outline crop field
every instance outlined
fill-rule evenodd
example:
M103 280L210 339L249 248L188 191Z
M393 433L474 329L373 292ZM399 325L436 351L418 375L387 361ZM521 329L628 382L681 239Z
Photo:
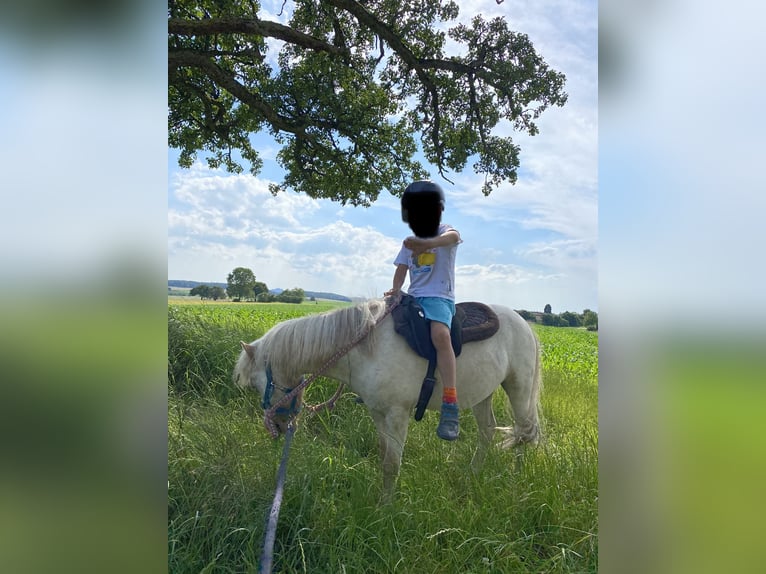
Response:
M545 441L540 447L526 449L522 457L501 448L492 449L481 472L473 475L469 467L478 434L471 411L461 413L461 439L450 444L435 437L438 413L429 411L420 422L411 421L395 502L390 505L379 505L381 475L375 427L364 405L357 404L351 391L344 394L333 411L301 417L292 445L274 551L274 573L419 573L596 572L598 568L598 334L578 329L533 326L543 347L544 390L542 395ZM336 307L337 302L314 305L242 304L170 304L168 310L168 561L169 572L257 572L267 517L273 498L283 439L273 440L263 426L259 395L233 387L230 376L243 340L251 342L279 321ZM305 391L309 404L325 401L336 389L335 381L320 378ZM499 426L513 424L506 395L499 390L492 399Z

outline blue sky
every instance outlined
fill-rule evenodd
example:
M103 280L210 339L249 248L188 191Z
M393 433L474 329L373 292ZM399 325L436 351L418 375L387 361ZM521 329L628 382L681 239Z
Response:
M504 15L515 30L527 33L548 64L567 75L568 104L547 110L539 120L540 134L534 137L514 133L514 141L521 145L521 168L516 185L503 185L486 198L480 191L483 178L473 173L469 163L463 173L448 174L454 185L440 179L434 168L431 177L445 188L447 202L444 220L460 230L463 240L457 256L457 301L476 300L539 311L550 303L555 311L597 309L598 171L597 6L595 2L504 2L499 5L494 1L462 3L460 19L466 22L479 10L485 18ZM227 274L237 266L249 267L267 286L333 292L350 296L377 297L390 287L394 269L392 262L409 229L400 219L398 199L384 192L371 208L353 208L288 192L272 197L267 188L269 181L281 181L281 169L275 161L276 143L260 133L253 139L264 160L264 169L258 177L208 169L202 162L187 170L177 168L177 151L168 149L168 278L225 283ZM279 12L280 2L271 11Z

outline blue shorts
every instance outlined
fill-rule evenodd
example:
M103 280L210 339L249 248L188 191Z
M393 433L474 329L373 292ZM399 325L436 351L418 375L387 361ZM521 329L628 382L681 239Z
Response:
M444 324L451 329L451 323L456 311L454 301L448 299L437 297L416 297L417 302L422 306L427 320L436 321Z

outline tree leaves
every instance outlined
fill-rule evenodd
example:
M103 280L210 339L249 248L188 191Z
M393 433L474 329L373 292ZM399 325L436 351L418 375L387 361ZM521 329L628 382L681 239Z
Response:
M274 193L286 188L345 204L370 205L384 188L398 195L411 180L429 176L415 156L419 148L444 178L451 171L461 171L472 157L474 171L485 174L484 194L488 194L504 181L516 182L519 150L510 137L497 135L493 130L504 119L517 130L537 134L535 120L548 106L565 104L564 75L549 69L525 34L510 31L502 17L486 21L477 15L469 26L460 24L448 30L440 23L456 18L459 9L454 2L422 2L415 0L307 0L295 2L289 26L264 18L257 2L244 3L227 0L181 0L169 2L169 146L180 149L179 165L189 167L199 152L207 152L209 165L240 173L245 162L255 176L262 168L262 160L249 135L267 130L282 146L277 159L286 173L283 181L270 187ZM445 55L447 37L464 47L463 55Z

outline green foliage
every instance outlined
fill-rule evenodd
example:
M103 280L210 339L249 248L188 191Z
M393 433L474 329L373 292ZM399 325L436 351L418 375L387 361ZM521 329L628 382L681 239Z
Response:
M208 165L239 173L247 163L252 174L259 174L264 162L248 140L251 133L267 131L282 145L277 158L286 173L283 182L271 185L273 193L288 187L305 194L357 205L371 205L383 188L398 195L412 179L426 178L425 168L413 159L419 144L428 160L441 173L463 170L469 158L478 158L472 168L486 177L482 191L487 195L503 181L515 182L519 163L519 148L510 137L498 137L492 130L501 122L509 122L515 129L534 136L538 131L535 121L547 107L565 105L564 75L549 68L525 34L510 31L504 17L486 21L478 15L467 25L445 26L458 17L458 5L450 0L425 3L419 0L384 0L362 3L351 0L311 0L296 3L288 26L275 23L256 1L244 3L227 0L172 0L168 7L168 145L180 150L179 165L189 168L199 151L209 154ZM270 64L268 39L280 39L276 68ZM461 49L458 56L446 56L447 40Z
M259 293L256 297L256 302L263 303L268 303L277 301L276 295L275 295L267 291Z
M189 296L198 296L202 299L206 299L210 298L211 287L203 284L204 285L198 285L192 288L189 292Z
M526 310L517 310L517 312L521 317L527 321L535 321L535 317L533 314Z
M269 290L267 284L263 282L255 281L253 288L253 293L256 300L258 296L262 293L268 293Z
M226 298L226 293L223 288L216 286L211 286L203 284L193 287L189 292L189 296L198 296L202 299L208 299L217 300Z
M556 324L557 316L556 316L549 312L545 312L542 316L542 324L548 326L557 326Z
M224 289L218 286L214 286L211 290L210 294L212 299L217 301L217 300L226 298L226 293Z
M593 327L596 331L598 328L598 317L597 313L589 309L585 309L583 313L583 317L582 322L583 326L590 328Z
M229 297L239 299L255 299L255 289L257 282L254 274L251 269L243 267L236 267L227 277L227 292Z
M566 325L573 327L578 327L582 326L582 318L577 314L569 311L565 311L559 315L563 321L566 321Z
M569 321L560 315L553 314L548 312L542 314L541 324L546 326L565 327L571 326L570 325Z
M540 318L540 323L545 326L560 327L585 327L590 331L598 331L598 316L596 312L586 309L583 314L579 314L568 311L558 314L554 314L550 312L550 306L548 303L545 307L546 311L541 314L535 314L525 310L517 310L520 316L526 320L533 323L537 323L538 315Z
M542 345L546 443L526 450L523 464L517 464L512 451L493 449L479 475L467 472L478 432L471 413L461 413L461 440L449 444L434 435L439 413L427 412L420 423L411 422L395 504L379 507L380 468L374 424L365 407L354 402L351 392L342 396L334 411L302 417L292 445L276 541L274 572L596 572L598 568L598 454L597 415L598 337L588 331L534 326ZM168 486L168 568L171 573L210 571L233 572L256 571L263 541L265 520L271 505L282 440L273 441L264 429L258 394L233 388L229 380L241 339L251 340L279 321L331 307L323 303L316 305L190 305L169 307ZM324 401L335 391L335 383L321 377L305 391L310 405ZM499 426L511 425L513 419L502 391L493 396Z
M295 289L286 290L282 291L279 295L276 296L276 300L280 302L287 303L299 304L303 302L305 295L304 290L300 288L293 288Z

